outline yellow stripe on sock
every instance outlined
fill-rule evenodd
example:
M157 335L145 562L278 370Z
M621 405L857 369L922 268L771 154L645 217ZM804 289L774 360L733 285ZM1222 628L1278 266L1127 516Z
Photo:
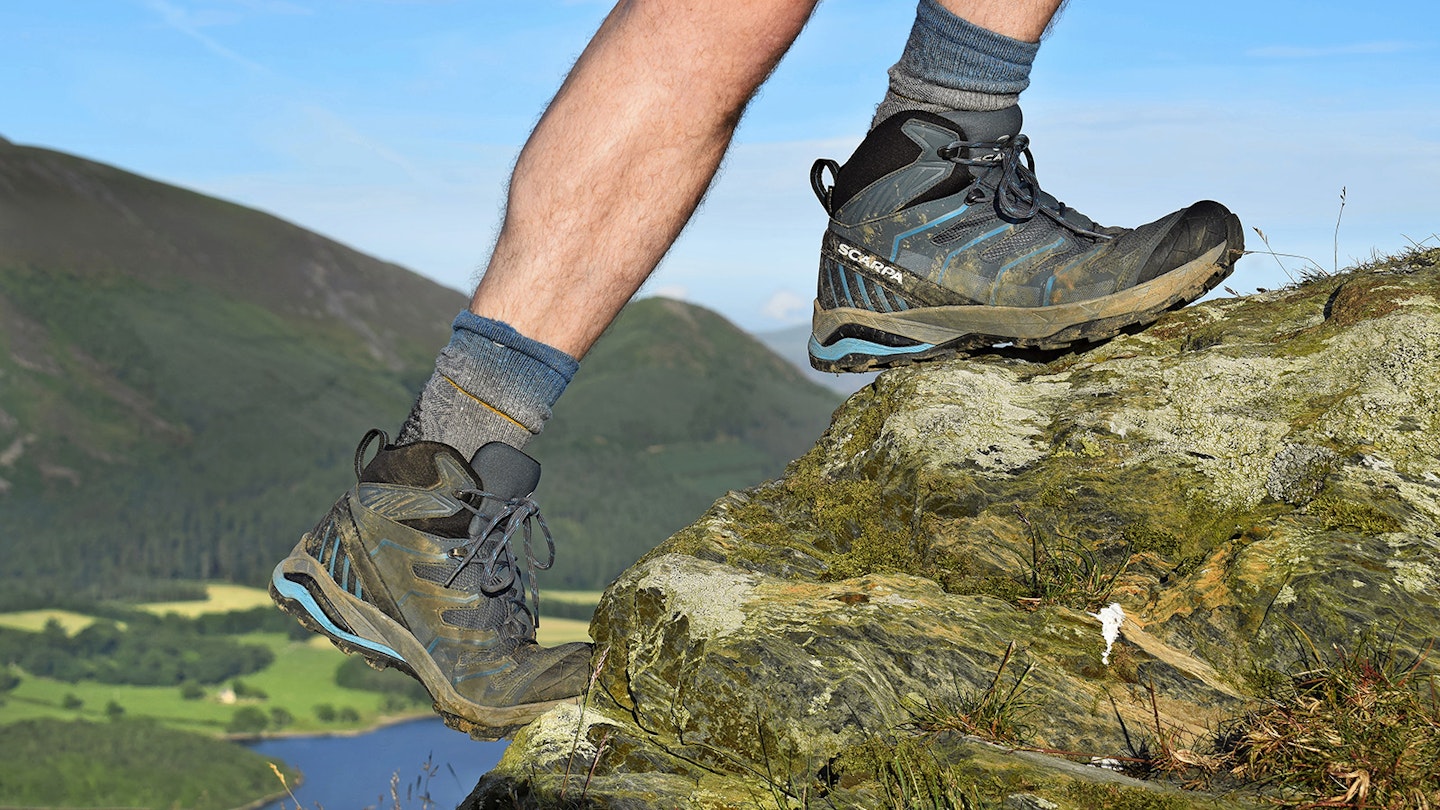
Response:
M452 385L455 389L494 413L500 416L528 433L534 433L527 426L490 404L481 399L460 385L455 381L446 375L441 374L439 375Z

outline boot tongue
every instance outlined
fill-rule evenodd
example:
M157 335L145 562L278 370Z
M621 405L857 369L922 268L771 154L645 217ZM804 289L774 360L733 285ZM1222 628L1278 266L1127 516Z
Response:
M469 463L480 479L482 489L494 497L486 497L471 520L469 532L472 537L478 537L505 507L504 501L524 498L534 493L540 479L540 464L522 451L501 442L491 442L477 449ZM498 566L493 577L484 587L488 596L498 596L502 588L511 593L517 593L524 599L526 573L521 570L508 570L512 567L508 554L497 559ZM488 556L500 540L504 527L502 522L483 541L481 556Z
M522 498L533 494L538 484L540 476L540 464L522 451L501 442L491 442L478 449L472 457L470 464L480 478L484 490L502 499L508 500Z
M963 139L972 142L995 143L1012 140L1018 136L1023 122L1023 116L1018 104L1000 110L979 112L971 111L956 111L944 114L945 118L958 125ZM1004 153L998 148L971 147L964 150L964 157L980 163L968 165L970 175L980 184L996 190L1002 182Z
M944 113L943 117L958 125L965 140L990 142L997 141L1006 136L1014 137L1020 133L1023 123L1023 115L1018 104L994 111L955 111Z

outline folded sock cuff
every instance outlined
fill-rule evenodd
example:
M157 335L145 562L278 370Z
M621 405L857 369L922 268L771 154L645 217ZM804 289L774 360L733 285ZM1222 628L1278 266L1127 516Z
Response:
M579 362L564 352L523 335L508 324L464 311L454 321L451 342L441 351L436 370L470 395L537 434L550 415L550 409L558 400L579 367Z
M504 321L488 319L466 310L456 316L450 328L454 331L450 342L491 353L490 347L474 343L474 336L481 337L496 346L510 349L542 365L559 378L560 389L549 403L553 405L580 368L580 362L548 343L543 343L520 334L514 327Z
M973 24L947 10L934 0L919 0L915 22L900 61L890 71L892 92L923 102L943 105L947 96L969 94L1016 96L1028 86L1030 70L1040 44L1020 41Z

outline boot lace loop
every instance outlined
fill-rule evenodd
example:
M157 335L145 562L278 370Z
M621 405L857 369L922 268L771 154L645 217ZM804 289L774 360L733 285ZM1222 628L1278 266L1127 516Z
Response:
M1025 221L1040 213L1075 234L1108 241L1113 236L1080 226L1065 216L1068 209L1063 202L1056 201L1054 206L1046 204L1034 169L1035 165L1026 134L1012 136L1005 136L995 141L970 141L956 140L939 150L939 157L961 165L991 168L998 163L1000 167L1000 178L994 189L994 199L999 212L1008 218ZM966 158L966 154L979 156Z
M495 599L505 593L514 605L529 616L530 627L539 627L539 595L536 571L550 569L555 561L555 546L553 537L535 501L529 497L506 499L480 489L464 489L457 494L467 497L462 505L481 520L472 520L467 540L451 550L451 557L458 557L459 562L445 583L448 588L466 567L477 562L482 566L481 593ZM532 521L538 525L548 556L543 562L535 556ZM526 566L521 570L515 546L518 537ZM501 508L491 516L482 506L499 502ZM518 620L518 614L512 614L511 621ZM503 581L492 585L502 575Z

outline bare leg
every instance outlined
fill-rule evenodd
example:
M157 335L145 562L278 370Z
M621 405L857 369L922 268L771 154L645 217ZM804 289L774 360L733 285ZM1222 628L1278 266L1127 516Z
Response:
M955 14L976 25L1024 42L1039 42L1049 23L1065 0L938 0L939 4Z
M624 0L612 11L570 73L520 155L512 179L504 223L490 263L472 299L471 312L509 324L525 335L581 358L652 271L690 217L711 182L745 105L802 29L818 0L728 0L724 3Z

